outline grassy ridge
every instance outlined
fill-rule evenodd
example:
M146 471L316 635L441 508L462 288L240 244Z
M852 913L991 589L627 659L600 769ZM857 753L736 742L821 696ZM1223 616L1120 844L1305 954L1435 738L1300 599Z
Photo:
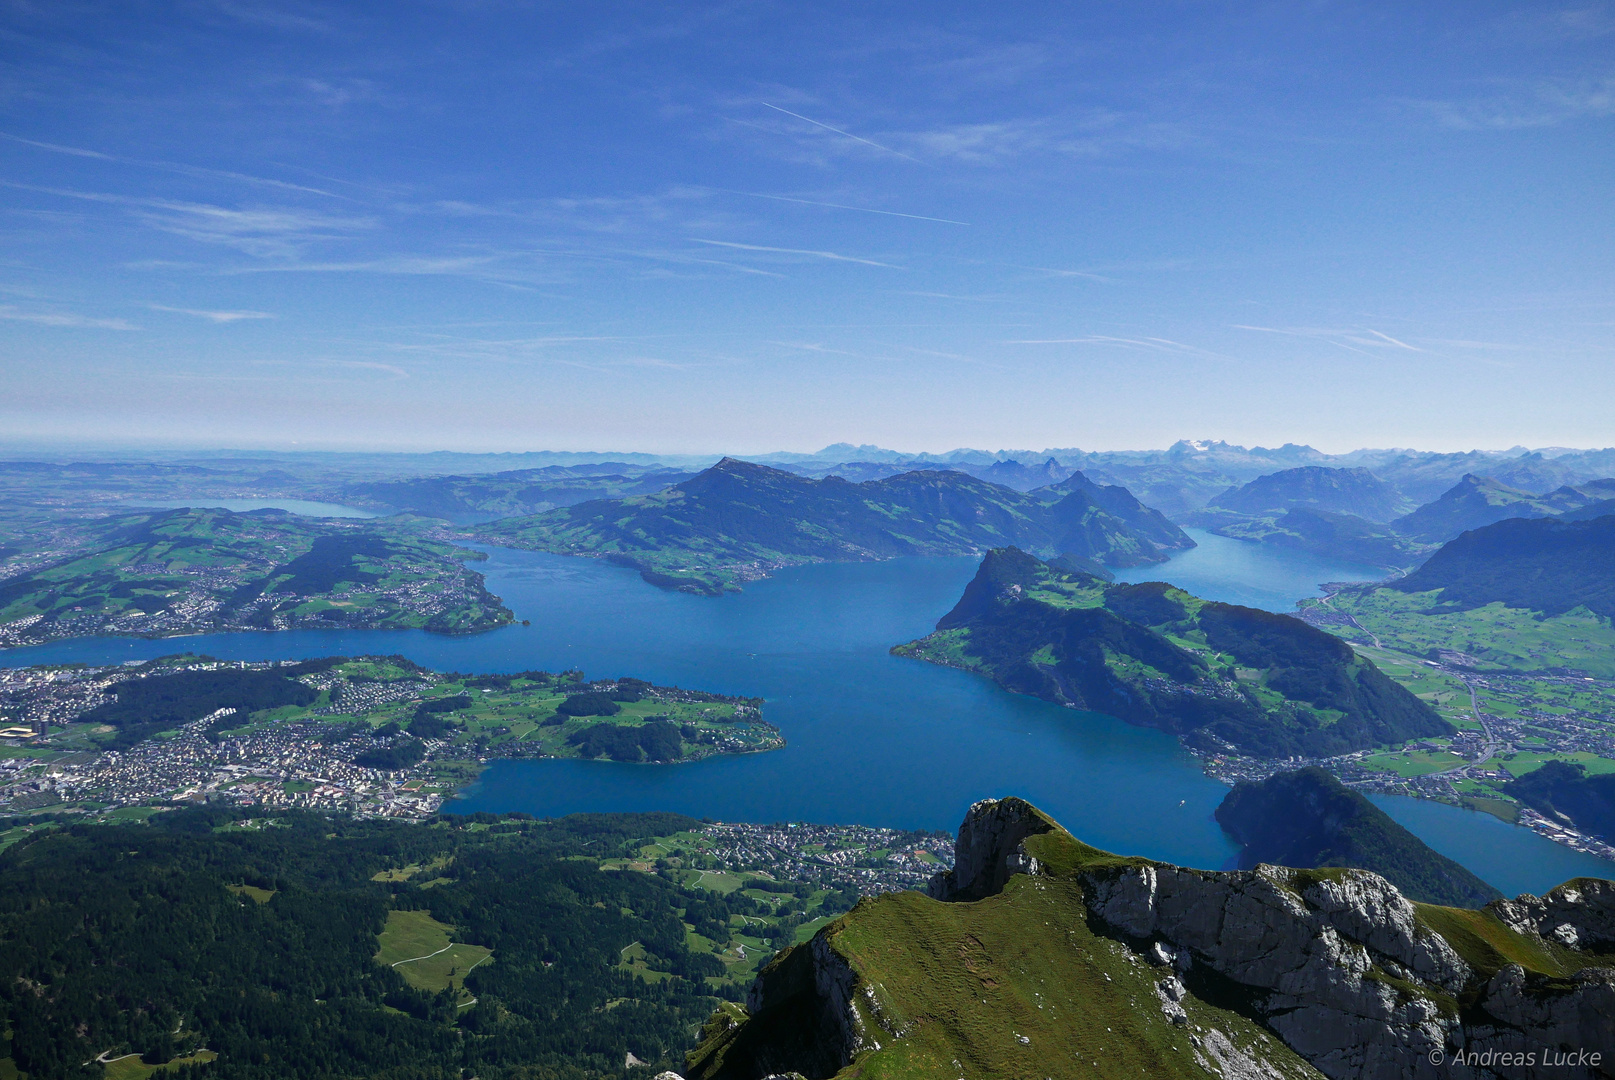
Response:
M981 672L1011 690L1173 731L1194 746L1210 750L1231 748L1256 756L1324 755L1452 732L1447 722L1338 639L1287 616L1202 600L1167 584L1114 585L1056 568L1013 548L991 551L956 606L928 637L897 647L893 652Z
M539 515L496 522L479 530L492 542L564 553L602 555L635 567L656 585L716 594L779 566L818 561L854 561L914 555L957 555L1007 543L1119 566L1165 561L1162 551L1193 546L1188 537L1159 514L1139 504L1123 489L1090 484L1079 475L1052 487L1025 494L953 471L920 471L855 485L835 476L816 481L762 466L727 459L695 477L653 495L589 502Z

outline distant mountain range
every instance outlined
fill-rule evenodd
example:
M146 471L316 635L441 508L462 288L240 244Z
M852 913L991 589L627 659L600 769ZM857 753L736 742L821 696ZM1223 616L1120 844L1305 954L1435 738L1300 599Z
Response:
M936 631L893 652L984 674L1008 689L1173 732L1196 748L1270 758L1329 755L1453 732L1447 721L1339 639L1288 616L1203 600L1167 584L1109 585L1097 578L1055 567L1012 547L989 552L956 606L937 623Z
M969 554L1011 542L1052 555L1061 554L1103 574L1100 565L1129 566L1166 561L1165 552L1192 547L1194 542L1161 514L1144 506L1123 489L1094 484L1078 474L1027 494L949 470L924 470L855 484L838 477L815 480L758 464L726 459L711 468L655 494L587 502L537 515L504 520L482 527L479 533L491 542L563 553L600 555L637 568L655 585L715 594L785 565L823 561L860 561L901 556Z
M1263 863L1297 867L1355 867L1380 874L1412 900L1475 909L1503 895L1459 864L1435 852L1356 791L1349 789L1325 769L1311 767L1276 774L1260 782L1239 782L1216 809L1216 820L1243 847L1237 865L1250 870Z
M1412 539L1432 543L1443 543L1465 532L1511 518L1539 518L1579 511L1615 497L1615 479L1599 479L1573 486L1565 485L1540 496L1505 484L1494 477L1469 474L1437 499L1392 522L1396 531Z
M1177 515L1180 524L1204 527L1219 535L1305 551L1322 557L1403 570L1417 565L1439 545L1469 530L1511 518L1533 518L1568 515L1578 520L1615 512L1615 479L1598 479L1560 487L1541 495L1511 487L1492 477L1466 475L1437 499L1410 511L1406 498L1367 470L1306 466L1276 472L1216 496L1206 507Z
M1300 509L1352 515L1375 522L1387 522L1414 509L1412 502L1394 488L1365 468L1333 468L1318 466L1303 466L1262 476L1240 487L1225 492L1212 499L1209 506L1254 516Z

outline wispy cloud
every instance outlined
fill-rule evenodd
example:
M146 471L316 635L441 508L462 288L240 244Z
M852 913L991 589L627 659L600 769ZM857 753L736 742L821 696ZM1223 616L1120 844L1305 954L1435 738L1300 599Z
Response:
M1126 337L1096 334L1065 338L1005 340L1002 344L1026 346L1077 345L1095 345L1133 350L1157 352L1181 356L1206 359L1229 360L1229 356L1196 346L1159 337Z
M1244 324L1234 324L1233 329L1311 339L1320 341L1351 351L1366 353L1370 349L1397 349L1414 352L1427 351L1407 342L1371 328L1355 328L1351 329L1296 327L1272 327Z
M900 270L905 268L893 264L841 254L832 251L809 249L799 249L747 244L699 238L691 238L697 243L740 250L811 257L870 266Z
M926 164L920 160L910 155L873 141L803 115L765 102L759 102L765 107L852 140L918 164Z
M166 161L131 158L98 151L29 139L7 133L0 132L0 138L55 153L163 171L200 178L223 179L249 184L334 198L347 198L324 189L231 171Z
M366 361L345 360L334 362L336 366L353 369L379 371L400 380L409 379L410 375L407 371L395 365L380 362Z
M1615 75L1574 80L1560 79L1500 86L1494 92L1465 99L1443 100L1404 100L1404 105L1427 115L1443 126L1463 130L1508 130L1554 126L1582 118L1615 116Z
M287 6L240 0L213 0L213 6L219 11L242 23L286 31L314 32L323 34L331 32L332 28L329 23L312 15L288 9Z
M173 307L151 303L148 307L156 311L193 316L219 324L225 324L245 320L272 319L276 317L271 313L255 311L208 310Z
M128 207L137 220L151 227L202 242L226 245L259 257L289 257L298 253L303 244L376 227L372 218L341 215L284 207L253 207L241 209L167 199L128 196L0 181L0 186L79 200Z
M12 305L0 305L0 320L29 323L46 326L68 328L106 329L125 331L139 330L139 327L120 318L98 318L71 313L30 311L21 310Z
M913 214L806 199L801 198L725 189L713 189L727 193L749 197L805 205L860 212L922 221L967 226L971 223L961 221Z

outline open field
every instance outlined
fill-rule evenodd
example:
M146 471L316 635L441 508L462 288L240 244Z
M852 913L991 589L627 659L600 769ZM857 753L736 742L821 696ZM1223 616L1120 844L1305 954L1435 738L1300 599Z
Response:
M1543 671L1564 669L1599 678L1615 678L1615 623L1581 608L1553 617L1499 603L1464 610L1442 609L1438 604L1439 592L1405 593L1390 588L1352 589L1333 594L1327 601L1304 600L1302 610L1320 611L1331 608L1354 619L1360 628L1335 624L1324 627L1355 642L1372 643L1412 656L1438 660L1443 653L1455 654L1478 671Z

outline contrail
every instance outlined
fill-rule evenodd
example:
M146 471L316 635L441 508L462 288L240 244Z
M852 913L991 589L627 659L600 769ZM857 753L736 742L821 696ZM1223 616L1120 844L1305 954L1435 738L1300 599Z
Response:
M797 198L740 191L728 189L714 189L728 193L765 199L869 213L933 222L970 226L970 223L950 219L946 219L840 204Z
M903 153L832 126L765 102L760 102L764 106L843 136L922 165L927 163Z

